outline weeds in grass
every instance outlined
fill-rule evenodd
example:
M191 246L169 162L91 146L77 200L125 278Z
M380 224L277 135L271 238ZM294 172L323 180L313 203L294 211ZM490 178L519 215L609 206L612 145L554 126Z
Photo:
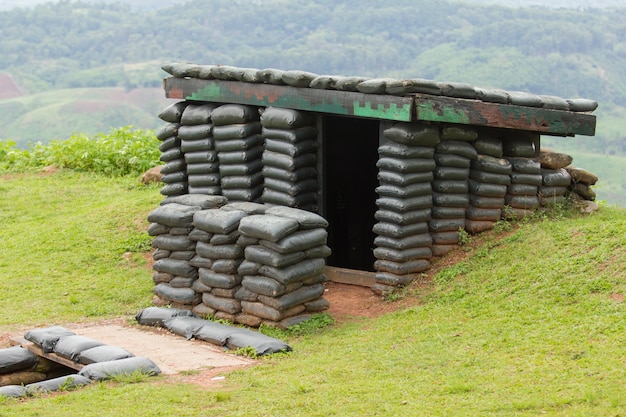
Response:
M399 287L382 292L382 300L389 303L393 303L406 298L409 292L408 287Z
M269 336L280 339L286 339L284 338L307 336L320 333L325 329L335 323L334 317L327 313L317 313L310 318L286 329L280 329L276 327L261 324L259 331Z
M249 346L238 348L233 351L235 355L248 357L249 358L255 359L259 356L257 352L254 348L250 346Z
M462 227L459 227L458 232L459 234L458 245L463 246L469 245L471 243L472 239L468 232Z
M111 376L110 380L122 384L132 384L137 383L144 382L154 375L141 371L143 370L136 370L131 373L122 373Z

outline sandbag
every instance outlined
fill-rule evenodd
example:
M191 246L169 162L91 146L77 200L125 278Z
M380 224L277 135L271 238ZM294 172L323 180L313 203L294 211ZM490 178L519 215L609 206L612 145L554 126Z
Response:
M505 156L516 157L523 157L530 158L534 157L536 152L534 144L531 139L519 138L507 138L503 140L503 153Z
M212 124L202 124L204 125L186 126L180 126L178 129L178 133L177 135L181 140L190 141L209 138L213 135L213 131L214 127Z
M452 207L436 206L432 208L432 218L431 222L435 220L448 219L460 219L465 217L465 211L467 205L464 207Z
M464 208L468 206L470 197L468 193L433 193L433 201L434 207L445 207Z
M209 269L199 268L199 278L202 283L207 286L212 288L216 288L229 289L241 284L242 276L237 274L230 274L218 273Z
M476 159L471 162L471 166L473 170L481 171L498 174L510 175L512 171L512 166L510 162L506 159L502 158L497 158L485 155L478 155L477 159Z
M436 232L437 233L432 232L431 235L433 239L433 245L448 245L457 244L459 241L459 230L454 230L456 231Z
M173 236L168 234L164 234L155 237L152 242L153 247L171 251L194 251L196 242L192 241L186 236Z
M235 244L240 236L239 231L235 230L228 234L213 234L208 241L209 244L214 245L226 245Z
M188 261L168 258L160 259L153 264L153 269L156 271L163 272L178 276L185 277L190 277L192 278L197 276L197 269L190 265Z
M120 347L103 345L104 346L97 346L80 352L77 362L87 365L87 364L122 359L132 357L135 355Z
M374 78L361 81L356 86L356 88L359 92L367 94L385 94L387 85L386 83L396 81L392 78Z
M27 392L25 387L21 385L9 385L0 387L0 397L11 398L17 398L26 396Z
M146 374L151 376L160 374L162 372L157 365L149 359L144 357L131 357L112 361L102 362L86 365L80 370L79 375L87 377L91 380L98 381L109 379L122 375L130 375L136 373Z
M405 237L428 232L428 222L419 222L408 225L401 225L393 223L379 222L373 226L372 231L378 235L391 237L392 238L401 239Z
M263 137L267 139L275 139L293 144L308 140L317 140L318 130L313 126L308 126L292 129L277 129L269 128L263 125L262 132Z
M569 173L565 169L553 170L546 169L542 169L542 176L543 180L542 184L545 186L556 187L563 186L568 187L571 183L571 177Z
M316 153L319 146L317 141L311 140L302 141L294 144L269 138L265 140L265 149L269 151L275 152L287 155L291 157L297 157L309 153Z
M260 245L266 247L279 254L287 254L305 250L322 245L326 244L328 233L324 228L315 228L313 229L309 229L299 230L275 242L264 240L259 241Z
M441 141L458 141L471 142L477 139L478 133L475 128L470 127L452 126L444 126L441 130Z
M185 101L181 101L179 102L173 103L168 106L161 111L158 115L160 119L166 122L175 123L180 123L182 115L185 109L189 103Z
M209 342L219 346L225 346L229 338L237 329L231 326L208 320L203 320L204 324L199 328L195 330L192 336L196 339Z
M203 139L191 140L185 140L181 141L180 148L183 153L185 153L185 159L187 163L204 162L217 162L217 152L213 149L215 149L215 142L213 138L201 138ZM205 160L201 160L200 158L191 158L187 156L188 153L201 152Z
M83 351L95 347L104 345L104 343L85 336L75 335L60 337L54 348L54 353L62 357L70 359L75 362L78 362L79 355Z
M241 311L241 302L233 298L227 298L219 297L209 293L204 293L202 296L203 303L213 309L233 315Z
M206 124L210 123L211 119L211 114L214 109L218 107L218 104L208 103L202 104L187 104L184 108L180 121L184 125L199 125Z
M494 209L503 208L505 204L505 200L504 196L500 197L487 197L479 196L472 194L470 196L470 204L475 207L479 208Z
M263 295L271 297L277 297L283 295L287 292L287 285L281 283L271 278L263 276L245 276L242 281L242 286L248 290L258 295ZM298 284L303 285L300 283L296 283ZM292 289L297 289L297 287Z
M60 338L67 336L75 335L75 333L61 326L51 326L51 327L29 330L24 334L24 338L29 341L40 347L44 353L51 353Z
M295 197L301 194L305 193L309 193L316 192L318 187L317 179L311 179L300 181L295 183L276 179L272 178L264 178L264 187L275 190L286 194L292 197Z
M240 189L223 189L221 193L231 201L236 202L234 201L254 202L258 201L261 196L264 188L260 185L254 188L246 189L248 188Z
M216 142L216 149L219 144L228 142L237 139L244 139L248 138L250 141L258 143L257 145L262 143L261 128L261 122L250 122L252 123L232 124L221 126L215 126L213 129L213 136ZM250 149L252 146L248 146L243 149ZM220 151L225 151L229 149L220 149ZM239 149L230 149L234 151Z
M396 238L385 236L378 236L374 239L374 243L376 246L398 250L403 250L412 248L428 246L432 243L432 239L429 233L423 233L400 238Z
M383 145L378 148L378 154L381 156L385 156L395 158L407 159L412 158L420 158L429 159L433 158L435 151L434 147L408 145L397 143L390 143L392 144Z
M181 141L178 137L171 137L167 139L166 139L159 145L159 149L161 152L165 152L174 148L180 148L184 151L181 147L182 142Z
M501 217L502 209L494 209L478 208L473 206L469 206L466 211L466 218L470 220L485 221L498 221Z
M194 215L201 207L185 205L174 202L171 203L160 206L151 212L148 216L148 221L152 223L157 223L173 227L188 227L192 225Z
M473 86L469 84L457 82L443 82L438 84L441 89L441 94L446 96L453 97L461 98L472 99L476 98L477 93Z
M475 148L470 143L466 142L450 140L443 140L439 142L435 148L437 153L452 154L462 156L469 159L473 159L477 158L477 152Z
M0 374L5 374L20 370L33 369L38 362L38 358L35 354L20 346L8 347L0 350Z
M319 75L314 73L298 70L283 71L281 78L284 83L291 86L296 87L308 87L313 79L314 79Z
M524 209L526 210L538 208L540 204L538 195L530 196L518 196L506 195L506 205L507 205L513 208Z
M530 185L541 186L543 179L541 174L527 174L515 172L512 172L510 176L512 184L525 184Z
M260 267L258 273L274 279L283 284L290 284L290 283L303 281L309 278L323 274L326 264L324 259L320 258L313 259L306 259L296 264L283 268L277 268L264 265Z
M501 174L483 171L475 170L471 170L469 178L481 183L498 184L503 185L507 185L511 184L511 180L510 175L506 174Z
M173 333L177 335L182 336L189 340L194 336L195 332L205 325L206 321L200 318L192 316L176 316L165 320L163 323L163 326Z
M161 174L166 175L166 174L170 174L175 172L184 171L186 167L186 164L184 158L180 158L172 161L168 161L161 169Z
M158 140L163 141L171 137L177 136L180 125L179 123L168 123L160 127L155 133L155 137L156 136Z
M406 186L384 185L379 186L375 189L376 193L382 196L395 198L399 198L404 199L433 193L430 183L423 182L423 183L410 184Z
M493 229L495 226L496 221L483 221L471 220L467 219L465 223L465 229L468 233L475 234L481 233Z
M467 180L434 180L432 183L432 188L435 193L454 194L466 194L468 191L468 184Z
M385 157L378 159L376 165L381 171L386 170L406 174L425 172L432 172L436 166L434 159L404 159Z
M142 325L164 327L164 321L172 317L187 316L193 316L193 314L190 310L162 307L147 307L139 312L135 317L138 323Z
M256 354L260 356L282 352L287 352L292 350L291 347L284 342L278 339L272 338L261 333L245 329L239 329L230 336L227 342L228 347L232 349L236 349L249 347L253 348Z
M419 93L435 95L441 95L441 87L436 81L419 78L409 78L411 79L391 80L386 83L386 92L387 94L404 96L408 94Z
M502 197L506 195L507 189L507 185L492 184L480 183L470 179L468 182L469 188L470 193L480 196L489 197Z
M259 300L265 304L279 311L284 311L308 301L316 299L322 296L324 292L324 287L322 283L307 286L303 286L293 291L287 293L279 297L270 297L259 295Z
M247 162L251 162L259 159L263 153L263 146L258 146L252 148L240 151L219 152L218 157L220 164L237 164Z
M176 172L169 174L162 175L161 182L167 184L181 183L187 181L187 175L185 172L181 171L180 172Z
M400 225L408 225L419 222L427 221L431 219L431 211L430 207L425 209L421 209L409 211L401 213L390 210L377 210L374 215L375 219L384 222L392 223Z
M507 194L514 195L537 195L538 191L538 185L522 184L510 184L507 189Z
M273 178L284 181L295 183L305 180L309 179L313 179L317 177L317 169L314 167L303 167L293 171L281 168L263 165L262 172L265 178Z
M398 198L384 197L376 199L375 204L383 210L391 210L396 212L403 213L421 209L430 208L433 204L432 195L428 194L427 195L417 196L409 198Z
M479 100L487 102L504 104L508 104L509 97L507 92L502 90L477 87L475 87L476 96ZM492 156L497 156L496 154Z
M250 175L232 176L225 176L222 172L221 187L224 189L247 189L256 187L263 184L263 178L262 173L258 172Z
M397 275L392 273L386 272L377 272L375 275L375 281L382 284L395 287L401 287L410 284L416 277L415 275L411 274Z
M423 183L429 183L434 179L432 170L427 172L409 173L400 173L386 170L382 170L377 174L377 178L382 185L386 184L400 186L406 186L414 184Z
M193 217L193 223L195 227L208 233L229 234L238 228L242 219L248 215L245 212L237 210L228 210L210 209L196 212Z
M92 382L88 377L77 374L73 374L50 379L36 383L28 384L24 387L27 394L32 395L43 392L54 392L63 389L68 389L75 388L90 384Z
M315 166L317 159L316 153L307 153L296 157L292 157L277 152L267 151L267 150L262 153L261 161L266 165L292 171L296 171L302 168Z
M563 186L555 186L553 187L540 187L539 190L538 195L541 197L547 198L556 196L558 197L563 196L567 193L568 189L567 187Z
M180 148L176 147L170 149L165 152L161 153L159 160L163 162L168 162L174 160L179 159L183 157L182 151Z
M156 285L153 289L154 294L166 300L183 305L191 305L196 304L200 302L200 296L196 294L194 290L190 288L174 288L167 284L161 283Z
M459 168L443 166L439 166L434 169L433 173L436 180L464 180L468 179L470 172L469 168Z
M261 245L247 246L244 251L246 260L258 263L263 265L267 265L280 268L292 265L304 259L306 255L302 251L287 253L280 253Z
M219 193L221 181L221 176L218 174L203 174L201 175L189 175L187 179L190 192L191 194L191 190L202 188L201 189L216 191L218 191Z
M462 156L451 154L441 153L435 152L434 159L436 163L436 166L448 167L465 168L469 168L472 162L472 160Z
M276 242L297 230L299 226L299 222L295 219L282 216L271 215L267 210L265 215L252 215L241 219L239 226L239 232L243 235L273 242Z
M338 77L335 83L334 88L341 91L357 91L357 85L362 82L366 81L370 78L367 77L351 76L344 77Z
M392 127L384 130L383 135L386 139L405 145L420 146L427 146L434 147L440 140L438 127L423 124L399 122Z
M315 124L315 118L313 114L297 110L284 108L269 107L265 109L261 115L261 122L264 128L271 129L288 129L288 130L300 128L306 126L310 126Z
M456 231L460 228L464 228L465 224L465 220L464 216L459 218L437 219L432 219L429 223L429 227L431 231L437 233L441 232Z
M539 160L531 158L510 157L506 158L509 160L513 168L513 171L521 173L530 174L541 174L541 163Z
M498 158L502 158L503 154L502 142L499 138L484 136L479 136L479 138L474 142L474 146L478 154L486 155Z
M256 107L237 104L226 104L218 107L211 112L211 119L214 125L218 126L247 123L259 120L259 115Z
M170 196L174 196L186 194L188 191L187 182L177 183L169 184L163 187L160 191L161 194L168 197Z
M397 262L386 260L376 260L374 264L374 269L379 272L387 272L398 275L403 275L423 272L428 270L431 266L430 260L426 259L416 259L405 262Z
M385 247L378 247L373 250L374 257L378 260L386 260L401 263L417 259L429 259L432 255L430 247L425 246L421 247L417 247L399 250Z

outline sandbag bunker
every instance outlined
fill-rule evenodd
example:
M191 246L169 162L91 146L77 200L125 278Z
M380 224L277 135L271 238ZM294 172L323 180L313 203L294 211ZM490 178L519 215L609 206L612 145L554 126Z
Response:
M461 232L477 233L491 229L499 220L526 217L541 209L573 200L594 200L595 175L571 165L571 159L557 153L541 152L541 135L565 136L594 135L596 102L482 88L460 83L425 80L330 76L304 72L171 63L162 68L172 76L164 80L166 97L178 100L158 115L166 123L159 131L165 202L151 214L151 233L155 238L155 302L190 309L202 316L213 316L252 326L264 323L286 327L329 307L322 296L324 277L349 279L350 270L366 277L377 294L408 284L430 267L433 259L457 247ZM200 203L199 196L212 197Z

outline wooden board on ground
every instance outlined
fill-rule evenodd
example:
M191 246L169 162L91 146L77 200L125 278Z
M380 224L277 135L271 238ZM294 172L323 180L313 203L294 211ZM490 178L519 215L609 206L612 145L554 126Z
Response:
M84 365L75 362L69 359L60 356L54 353L46 353L37 345L29 341L22 337L12 337L11 342L14 346L18 345L23 347L27 349L38 356L60 364L75 370L80 371Z
M325 270L325 274L330 281L339 283L369 287L375 286L375 273L371 272L335 267L327 266Z

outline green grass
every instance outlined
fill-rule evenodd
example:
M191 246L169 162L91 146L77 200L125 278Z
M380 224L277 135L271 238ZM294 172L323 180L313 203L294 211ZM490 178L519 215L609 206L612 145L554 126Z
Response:
M622 416L626 407L624 360L626 356L626 305L623 300L626 289L626 210L606 208L591 217L546 216L536 222L521 222L510 234L497 238L494 234L472 238L478 245L464 262L445 268L431 278L429 287L410 288L405 299L417 297L414 306L374 319L334 325L321 315L312 330L283 335L295 351L262 359L260 365L230 373L223 386L210 389L171 381L163 375L136 384L123 381L96 384L60 395L47 395L23 401L1 400L3 416L188 416L211 415L246 416L537 416ZM28 325L133 314L148 302L152 284L149 271L139 263L133 266L121 258L125 246L141 233L143 219L161 199L155 189L141 187L129 179L113 180L95 176L65 173L44 177L26 175L0 180L1 241L0 290L5 295L1 331ZM72 304L69 294L73 294L79 302Z

